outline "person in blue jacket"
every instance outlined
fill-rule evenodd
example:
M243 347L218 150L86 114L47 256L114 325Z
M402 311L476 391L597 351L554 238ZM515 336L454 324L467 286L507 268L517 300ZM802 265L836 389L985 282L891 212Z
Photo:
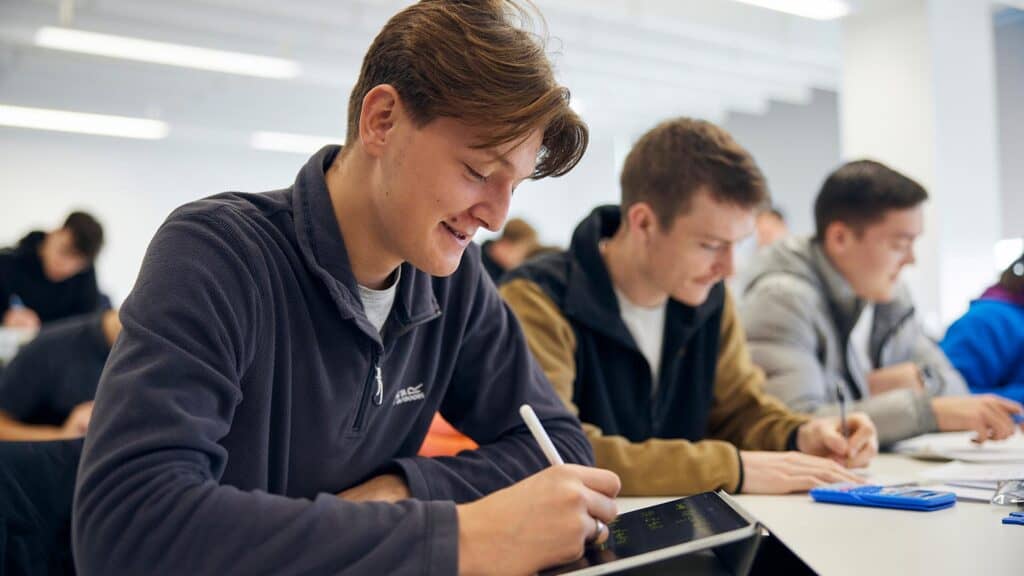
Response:
M77 477L72 517L75 564L80 574L525 574L581 556L586 541L606 539L620 482L612 472L586 467L594 458L578 420L565 409L530 353L520 327L483 269L472 238L478 229L500 230L515 187L524 180L564 174L579 162L587 143L587 127L569 106L568 91L556 83L541 41L518 25L528 13L509 0L426 0L405 8L387 23L369 48L350 99L346 146L327 146L310 158L288 189L262 193L225 193L188 204L169 215L147 250L138 280L120 312L123 329L101 379ZM436 411L481 447L454 457L425 458L415 455ZM567 464L550 467L517 411L522 404L531 404Z
M980 298L972 302L967 312L950 326L940 345L953 365L963 376L972 392L998 394L1024 404L1024 254L1023 254L1004 271L997 283L984 291Z

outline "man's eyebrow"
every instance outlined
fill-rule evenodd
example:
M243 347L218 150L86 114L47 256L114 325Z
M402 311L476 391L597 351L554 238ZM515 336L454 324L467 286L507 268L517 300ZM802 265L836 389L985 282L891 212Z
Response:
M490 149L476 149L476 151L486 157L484 161L489 164L499 164L514 174L516 173L516 167L507 157L507 156ZM517 180L520 182L530 178L533 173L533 169L528 173Z
M708 233L699 233L698 236L705 240L711 240L716 242L727 243L732 243L733 241L729 239L718 237L712 234Z
M511 162L506 156L499 154L495 152L488 152L492 162L497 162L501 164L507 168L514 170L514 166Z

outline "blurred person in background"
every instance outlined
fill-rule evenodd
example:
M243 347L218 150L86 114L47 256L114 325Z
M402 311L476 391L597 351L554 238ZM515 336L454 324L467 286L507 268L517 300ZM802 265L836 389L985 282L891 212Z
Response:
M513 218L507 222L500 237L496 240L489 240L484 242L481 247L481 259L485 269L493 281L497 284L501 276L507 271L518 267L538 245L536 230L524 220L519 218Z
M735 246L733 255L734 273L726 279L729 289L735 294L743 294L750 279L750 269L752 264L762 252L772 245L788 236L790 232L782 209L773 204L766 204L757 211L755 219L755 231L754 235L743 240Z
M765 247L769 246L789 235L789 230L783 213L780 208L774 205L769 205L758 212L755 221L755 234L756 244L759 249Z
M122 328L116 310L105 310L52 323L45 326L36 338L24 346L0 375L0 440L51 440L81 437L85 434L91 417L93 400L101 374L110 351Z
M843 165L827 177L815 201L816 236L794 237L772 245L752 265L750 282L742 300L741 315L754 361L766 371L765 389L798 411L829 416L839 412L840 394L875 421L883 445L929 432L975 430L979 441L1004 438L1014 432L1012 414L1024 412L1020 404L993 396L969 396L966 383L938 346L923 331L910 294L899 278L902 268L915 262L914 243L923 231L923 205L929 196L920 184L876 161L860 160Z
M981 296L970 304L969 310L949 327L941 346L952 364L963 376L972 392L991 392L1024 404L1024 253L1002 273L998 282L983 292Z
M91 215L85 212L77 211L70 214L60 228L48 232L34 231L22 238L16 246L0 250L0 312L4 327L34 329L45 323L95 311L105 306L105 301L98 289L94 267L94 263L103 245L104 233L101 224Z

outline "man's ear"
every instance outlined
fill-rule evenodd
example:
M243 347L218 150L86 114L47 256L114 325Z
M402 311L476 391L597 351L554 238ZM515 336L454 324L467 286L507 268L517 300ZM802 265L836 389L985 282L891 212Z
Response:
M834 221L827 226L825 233L824 242L829 251L833 253L840 254L846 251L852 242L855 231L845 223L838 221Z
M629 227L629 232L635 235L647 243L659 229L657 218L650 205L645 202L637 202L630 206L624 217Z
M359 120L359 142L369 156L380 157L393 134L393 130L404 113L400 96L392 85L386 84L380 84L373 88L364 96Z

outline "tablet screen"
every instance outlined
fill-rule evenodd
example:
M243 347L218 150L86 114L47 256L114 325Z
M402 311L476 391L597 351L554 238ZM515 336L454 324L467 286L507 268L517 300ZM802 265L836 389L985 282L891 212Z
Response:
M578 562L544 572L545 575L560 574L628 558L746 527L749 523L716 494L708 492L630 512L621 515L609 525L610 536L606 544L600 547L587 547L584 557Z

